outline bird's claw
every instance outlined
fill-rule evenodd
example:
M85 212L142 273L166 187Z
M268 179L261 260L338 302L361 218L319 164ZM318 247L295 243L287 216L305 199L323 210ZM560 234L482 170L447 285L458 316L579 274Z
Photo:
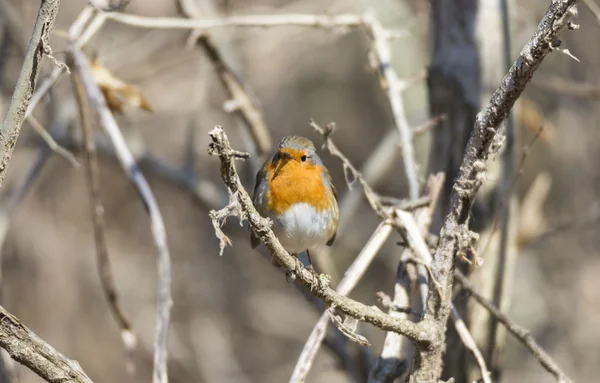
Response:
M310 264L307 269L310 273L312 278L311 277L310 286L310 291L313 292L314 292L316 286L317 287L319 284L319 275L314 268L312 264Z
M304 265L298 258L294 257L296 264L293 272L290 272L286 274L286 281L289 283L295 281L297 275L301 274L304 269Z

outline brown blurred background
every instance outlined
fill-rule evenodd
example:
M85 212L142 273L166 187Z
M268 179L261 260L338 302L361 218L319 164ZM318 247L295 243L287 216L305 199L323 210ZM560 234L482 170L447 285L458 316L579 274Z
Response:
M173 265L173 307L169 341L169 373L171 382L287 382L305 341L320 313L314 305L249 245L247 229L231 218L224 229L234 242L220 258L208 211L225 205L225 190L218 175L219 162L207 155L208 131L216 124L224 126L236 149L249 150L238 121L222 109L228 97L202 49L185 47L189 31L145 30L108 21L85 49L116 76L139 87L155 108L153 113L130 109L116 118L136 153L145 149L165 164L182 165L192 139L198 178L212 182L219 193L210 207L145 163L141 167L151 185L164 216ZM128 375L118 328L108 308L99 283L83 168L76 169L63 159L53 154L17 208L2 215L2 225L9 225L2 248L2 305L61 352L78 361L95 382L141 382L150 380L156 305L156 258L148 218L134 188L111 155L101 155L101 197L105 207L107 238L117 286L140 342L135 358L137 375ZM600 375L600 297L598 237L600 170L597 100L547 88L554 75L575 85L600 83L600 51L595 48L600 37L600 24L583 3L579 11L580 31L563 34L563 43L581 62L560 54L549 54L516 108L519 153L543 121L547 129L528 155L515 190L521 200L541 173L552 181L547 199L535 195L525 206L534 206L521 220L522 239L516 263L510 316L527 328L576 381L592 382ZM223 28L210 34L259 101L274 142L291 133L322 142L307 124L311 117L321 124L336 121L335 142L357 167L363 165L385 134L395 128L387 98L368 62L369 42L359 30L346 33L299 27L281 27L266 29ZM198 0L207 17L231 14L360 13L372 8L385 27L411 32L393 43L395 69L402 78L426 69L430 60L429 3L422 0L253 1L215 0L210 11L205 0ZM503 76L499 4L493 0L481 0L479 6L478 40L482 65L482 106ZM330 255L337 274L341 276L379 222L364 199L333 247ZM392 292L399 252L398 235L394 233L351 297L375 305L377 291ZM53 121L77 127L77 113L68 76L62 76L50 97L44 100L34 115L47 127ZM509 338L503 382L552 382L552 378L522 346ZM41 141L26 122L1 193L0 206L11 203L7 197L35 160ZM549 1L510 2L513 60L536 27ZM7 44L1 52L0 111L4 116L21 64L23 47L10 42L0 14L0 40ZM330 348L323 346L307 382L344 382L353 381ZM409 122L415 126L430 119L426 81L420 81L403 94ZM51 43L56 56L63 60L64 33L86 3L63 0ZM180 16L176 0L132 0L125 12L148 16ZM399 151L393 168L374 189L383 194L404 198L408 194ZM24 36L30 36L39 1L2 0L18 12ZM322 157L332 173L341 196L347 192L340 161L324 153ZM429 134L414 139L422 178L426 176ZM377 357L385 334L364 324L359 329L374 343L368 353ZM16 367L20 383L42 381L24 368ZM239 164L247 189L254 187L251 166ZM52 71L52 63L46 58L41 79ZM356 345L348 345L351 354L365 361ZM526 230L527 217L533 219L531 235Z

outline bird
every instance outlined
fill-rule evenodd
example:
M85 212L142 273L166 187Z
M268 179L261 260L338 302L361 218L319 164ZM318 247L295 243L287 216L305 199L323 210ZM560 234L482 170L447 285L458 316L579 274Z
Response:
M317 249L323 245L332 246L336 237L339 218L338 196L331 175L316 152L313 142L307 138L299 136L286 136L281 140L275 153L267 159L261 169L257 172L253 198L253 204L262 217L270 218L273 222L273 231L284 248L300 262L296 256L306 250L310 270L314 271L310 254L310 249ZM251 230L251 247L256 248L261 241Z

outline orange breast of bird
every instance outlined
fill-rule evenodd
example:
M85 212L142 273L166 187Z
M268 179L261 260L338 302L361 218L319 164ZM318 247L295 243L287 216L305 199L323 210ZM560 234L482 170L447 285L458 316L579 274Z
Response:
M278 168L278 165L272 161L267 164L267 170L269 187L266 194L266 200L268 209L278 215L282 214L295 204L300 203L305 203L309 204L318 211L322 212L330 208L331 200L331 194L326 188L324 184L322 175L324 168L318 164L305 163L303 164L296 161L289 161Z

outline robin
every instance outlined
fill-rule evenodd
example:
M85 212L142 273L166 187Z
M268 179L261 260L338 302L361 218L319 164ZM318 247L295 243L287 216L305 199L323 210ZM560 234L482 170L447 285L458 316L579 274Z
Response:
M254 205L261 215L274 221L273 230L282 245L292 256L296 256L306 250L309 262L309 268L313 269L309 250L324 245L331 246L335 240L339 216L337 193L329 172L317 154L314 144L307 138L296 136L287 136L282 139L277 150L265 163L257 174L253 198ZM251 232L251 248L256 248L261 241Z

